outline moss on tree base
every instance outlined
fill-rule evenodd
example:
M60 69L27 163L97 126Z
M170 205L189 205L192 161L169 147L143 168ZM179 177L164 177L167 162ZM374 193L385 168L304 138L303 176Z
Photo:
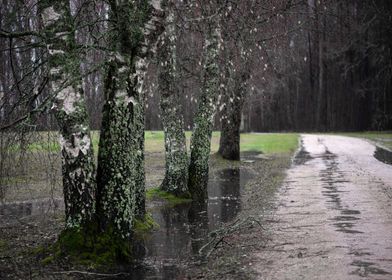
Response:
M150 232L155 229L157 229L159 228L159 224L155 222L151 214L152 213L146 213L143 220L137 219L135 219L134 226L134 238L138 239L137 238L144 235L145 234Z
M131 235L133 238L125 239L116 234L113 226L109 226L104 232L98 230L99 228L97 224L93 223L80 229L67 229L62 232L55 243L45 252L41 252L44 256L41 262L44 266L60 259L65 260L71 264L87 266L91 268L105 268L119 264L131 263L136 258L135 248L137 248L143 236L159 226L153 219L151 214L147 213L143 220L136 219L134 222L133 231Z
M58 240L53 247L55 257L64 257L72 263L92 266L95 267L109 266L118 263L128 263L132 261L132 244L129 240L123 239L114 233L113 227L109 227L105 232L97 232L96 227L90 227L92 228L77 230L64 230L60 235Z

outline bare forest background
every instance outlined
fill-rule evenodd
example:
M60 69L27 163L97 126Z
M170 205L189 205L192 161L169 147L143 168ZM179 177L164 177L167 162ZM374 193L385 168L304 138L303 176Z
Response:
M392 128L392 3L387 0L367 1L310 0L306 1L232 1L238 15L223 28L224 36L232 37L220 64L228 66L224 82L234 98L239 91L244 91L245 97L242 113L241 131L326 131L349 130L386 130ZM0 41L0 127L7 127L18 122L20 130L52 130L57 127L49 105L43 65L45 61L41 59L42 50L36 37L22 34L37 29L38 21L36 15L35 1L13 1L1 0L0 21L2 35L6 36L5 31L21 32L20 37ZM108 27L106 21L108 8L104 1L94 1L85 7L82 0L74 0L73 5L74 13L80 12L77 39L85 58L80 64L84 74L83 87L86 97L91 129L100 130L103 100L103 72L100 64L104 59L104 48ZM202 67L201 54L203 47L202 32L193 16L198 14L202 4L197 1L181 1L176 10L177 37L176 42L180 77L176 80L186 129L192 129L202 82ZM157 75L157 65L152 63L149 68L146 89L146 111L145 118L146 130L162 130L160 114ZM247 53L249 60L245 67L240 61L241 51ZM215 122L215 129L219 131L222 114L218 113ZM246 77L235 72L248 73Z

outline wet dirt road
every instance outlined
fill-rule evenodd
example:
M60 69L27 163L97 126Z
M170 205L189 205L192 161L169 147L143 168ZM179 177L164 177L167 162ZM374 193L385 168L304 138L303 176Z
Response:
M376 149L372 144L360 139L337 136L302 135L302 149L298 152L293 165L288 171L285 183L277 197L277 209L273 217L269 228L271 240L264 250L255 254L253 267L256 271L259 279L392 279L392 167L377 160L372 156Z

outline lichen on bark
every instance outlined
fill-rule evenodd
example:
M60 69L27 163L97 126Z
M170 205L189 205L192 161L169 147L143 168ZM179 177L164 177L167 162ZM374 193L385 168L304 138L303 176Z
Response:
M218 61L221 45L221 31L219 25L216 20L212 20L208 26L205 39L204 54L204 83L200 97L198 110L194 122L194 128L191 139L191 155L189 169L189 174L188 187L193 199L200 201L207 197L207 189L209 165L208 163L209 159L214 116L216 111L216 106L219 94L220 76Z
M159 66L158 83L158 88L160 95L160 104L162 123L164 128L165 150L165 177L161 185L161 189L177 196L182 196L187 195L188 191L187 185L188 181L188 158L186 144L186 140L183 117L180 105L178 102L179 97L178 88L176 87L177 75L177 71L176 42L177 38L176 33L174 5L174 1L167 1L165 6L166 16L165 25L166 27L159 44L158 59Z
M62 160L62 172L66 220L65 226L69 229L77 229L90 222L93 218L95 206L95 166L88 122L88 115L81 83L79 59L76 47L74 22L71 14L69 0L57 0L55 1L38 1L38 13L44 29L45 41L47 48L47 57L49 69L49 79L53 96L53 109L60 128L60 140Z
M135 149L135 143L129 143L135 141L133 127L133 106L135 101L131 102L133 96L129 95L127 91L130 69L122 65L126 61L121 58L116 58L109 64L105 84L105 103L103 109L102 125L100 138L98 160L97 183L97 213L101 228L105 230L113 226L119 232L124 233L124 237L130 235L135 209L135 182L134 180L135 164L133 156L137 151Z
M107 228L114 227L116 233L126 239L131 236L133 223L135 216L140 218L144 217L145 192L144 175L144 101L143 84L150 56L155 52L155 45L162 28L161 24L162 12L155 9L147 0L139 1L110 1L110 21L112 32L110 40L110 46L114 54L108 65L105 86L105 98L99 150L97 179L98 183L97 198L97 212L101 230L105 231Z

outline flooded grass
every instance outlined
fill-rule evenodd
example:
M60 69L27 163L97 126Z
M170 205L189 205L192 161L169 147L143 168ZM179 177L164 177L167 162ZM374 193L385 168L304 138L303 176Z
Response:
M239 168L216 170L212 175L208 185L208 200L203 204L192 204L189 199L177 199L173 204L173 198L167 193L162 194L159 190L153 189L148 192L148 210L158 227L149 234L145 234L138 244L136 250L136 264L122 270L128 275L132 275L133 279L175 279L175 276L181 274L183 268L189 262L197 260L200 249L209 237L209 233L219 228L222 224L232 221L241 209L241 192L245 185L253 176L248 170ZM51 200L39 200L20 203L8 203L0 206L0 215L2 222L2 226L13 226L12 219L17 224L19 220L29 216L39 216L47 214L50 210L61 210L64 206L61 200ZM167 202L157 207L152 201L163 199Z
M237 232L224 236L223 242L216 247L207 264L203 264L199 250L211 237L210 233L223 229L236 221L252 216L262 219L260 215L269 209L271 199L284 176L283 171L289 165L290 157L259 159L256 154L246 153L242 159L255 158L253 163L241 162L223 162L217 157L212 157L212 166L208 188L209 198L204 204L181 203L173 206L168 203L155 203L155 197L148 201L148 210L159 227L150 233L145 235L135 248L136 264L127 267L113 268L112 271L118 279L182 279L189 276L206 275L213 279L224 279L225 272L233 269L233 265L248 261L243 256L243 248L251 248L255 250L262 246L260 226L253 229L241 229ZM53 272L61 270L90 270L82 265L70 266L67 262L47 261L47 255L41 255L42 249L55 242L63 224L63 206L60 199L59 204L54 205L47 201L37 200L20 203L9 202L0 206L0 233L9 246L6 250L2 250L0 256L0 278L5 279L16 277L23 279L32 271L39 278L69 279L70 275L54 276ZM155 173L161 173L159 180L163 178L163 162L164 154L155 155L154 163L161 157L161 163L155 166ZM239 269L232 273L240 278L251 271ZM95 279L92 277L83 276L89 279ZM14 254L22 257L14 258ZM278 175L278 169L282 174ZM251 244L257 242L256 246Z
M275 152L282 148L279 144L275 147L269 142L274 142L278 136L264 138L264 133L256 136L243 135L242 139L249 149L259 151L243 153L241 162L226 161L215 155L211 157L211 173L208 187L209 199L202 205L195 205L186 200L170 203L170 197L160 194L153 188L159 185L164 175L163 132L146 132L146 166L147 186L149 199L147 207L153 218L159 225L158 229L144 236L142 242L136 247L137 263L127 268L120 268L127 274L121 274L127 279L181 279L181 275L198 274L217 274L228 269L235 263L246 261L242 254L242 246L260 234L260 229L245 232L253 237L241 233L228 235L216 249L217 253L211 256L208 265L217 264L206 271L195 264L200 264L199 249L210 239L210 233L236 221L240 216L242 220L251 215L259 217L267 209L271 199L284 176L283 171L289 166L290 154ZM0 205L0 234L9 245L6 250L0 250L0 278L6 279L10 276L23 279L32 271L44 279L43 272L53 276L51 272L62 269L67 270L76 268L66 263L46 262L34 252L55 242L63 225L63 205L61 197L61 182L59 168L60 164L58 155L52 155L50 164L40 162L46 159L44 146L35 146L27 159L29 165L28 176L15 174L5 188L5 196ZM213 151L217 149L220 135L214 132ZM289 138L296 139L290 145L298 145L297 136L293 134ZM96 134L93 138L94 145L98 145ZM255 148L254 141L260 141L260 146ZM68 276L57 276L53 278L68 279ZM50 170L54 171L51 177L47 175ZM89 268L76 266L83 271ZM236 272L242 275L244 271L240 270ZM19 272L14 271L17 267L21 268ZM57 183L51 185L52 180Z

